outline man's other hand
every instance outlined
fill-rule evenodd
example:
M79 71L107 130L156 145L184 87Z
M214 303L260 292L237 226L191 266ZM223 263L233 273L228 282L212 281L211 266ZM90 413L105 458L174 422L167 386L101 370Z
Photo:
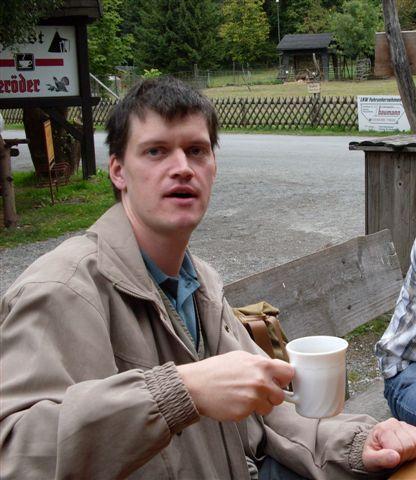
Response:
M263 415L269 414L273 407L283 402L284 396L282 389L289 384L294 374L294 370L292 366L285 362L251 354L243 351L235 351L216 356L194 363L182 365L177 367L179 373L184 383L188 389L200 414L221 421L238 421L243 419L254 412Z
M416 427L392 418L388 420L377 424L370 432L364 446L362 459L367 470L373 472L384 469L394 468L402 463L416 458Z

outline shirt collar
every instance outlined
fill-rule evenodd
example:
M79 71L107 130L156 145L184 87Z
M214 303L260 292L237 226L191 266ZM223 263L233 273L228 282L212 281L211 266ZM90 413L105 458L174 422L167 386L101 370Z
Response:
M142 256L145 264L149 272L159 286L164 282L169 279L177 282L179 277L188 275L197 281L197 274L190 257L189 253L186 251L178 276L169 276L164 273L155 263L145 251L141 251Z

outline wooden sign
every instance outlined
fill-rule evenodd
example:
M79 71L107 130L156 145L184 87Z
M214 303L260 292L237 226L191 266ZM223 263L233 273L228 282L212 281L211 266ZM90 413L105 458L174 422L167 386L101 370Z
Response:
M53 140L52 133L51 124L50 120L48 120L44 122L44 128L45 148L49 166L54 162L55 158Z
M27 42L6 48L0 47L0 99L22 98L68 97L80 94L80 89L78 73L77 44L76 27L71 25L61 26L35 26L35 32Z
M375 54L374 75L379 78L394 77L394 73L389 46L385 32L380 32L376 33L375 46ZM410 66L413 75L416 75L416 31L403 31L401 32Z
M311 94L319 94L321 91L321 84L318 82L308 82L307 85L308 93Z

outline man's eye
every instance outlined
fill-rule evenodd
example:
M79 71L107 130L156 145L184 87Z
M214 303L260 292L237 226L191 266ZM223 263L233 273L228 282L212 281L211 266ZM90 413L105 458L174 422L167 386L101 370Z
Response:
M201 156L204 152L202 148L198 147L191 147L189 150L189 154L193 156Z
M154 147L153 148L149 148L146 153L150 156L156 156L160 154L161 152L162 151L158 148Z

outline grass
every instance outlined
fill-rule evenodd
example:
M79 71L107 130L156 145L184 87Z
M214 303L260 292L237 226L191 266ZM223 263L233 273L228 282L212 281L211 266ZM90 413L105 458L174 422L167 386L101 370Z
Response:
M218 87L205 89L204 92L209 98L246 97L295 97L308 95L307 86L305 82L290 82L282 84L268 84L250 85L250 91L246 85ZM396 81L394 78L383 80L369 80L361 82L355 81L333 81L321 83L321 96L345 96L368 95L399 95Z
M353 331L344 337L348 341L356 337L372 332L380 337L383 334L389 323L391 318L391 313L386 313L367 323L358 327Z
M19 219L19 223L17 229L0 229L0 249L42 240L59 236L65 233L87 228L114 203L111 185L106 172L98 171L97 175L86 181L78 174L71 178L70 184L59 187L56 204L52 205L49 191L49 187L45 188L36 188L36 176L31 172L18 172L14 173L16 200L16 208ZM0 224L3 225L3 219L0 217Z

